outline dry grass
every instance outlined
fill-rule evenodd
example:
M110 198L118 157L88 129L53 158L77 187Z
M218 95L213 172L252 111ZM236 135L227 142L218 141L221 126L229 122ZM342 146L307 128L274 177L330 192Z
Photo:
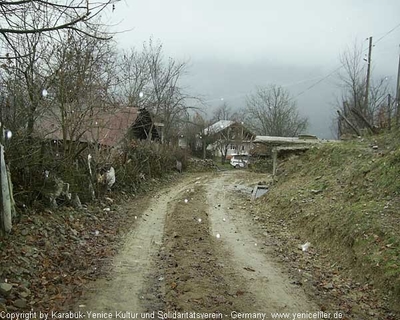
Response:
M279 167L279 181L271 190L268 197L264 199L265 212L270 219L283 220L301 236L309 239L343 267L341 271L361 281L371 283L383 293L388 293L393 299L392 306L400 306L400 217L399 213L400 197L400 145L394 133L376 137L372 140L360 140L327 145L310 150L304 155L290 159ZM378 146L377 150L372 146Z

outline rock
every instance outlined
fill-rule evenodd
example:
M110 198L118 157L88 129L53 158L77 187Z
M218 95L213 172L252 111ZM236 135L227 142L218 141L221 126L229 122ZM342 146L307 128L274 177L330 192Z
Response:
M310 242L306 242L305 244L299 246L298 248L302 250L304 252L308 250L311 245L311 244Z
M113 204L114 200L108 197L105 197L105 199L110 205Z
M183 282L187 282L190 278L190 276L188 275L182 275L181 277L180 275L180 280Z
M324 190L319 189L319 190L312 189L311 192L315 194L318 194L322 192Z
M324 286L323 287L323 288L328 290L332 290L334 287L332 283L329 283Z
M23 229L21 232L22 235L24 236L28 235L29 231L27 229Z
M28 289L26 288L25 287L23 291L18 293L21 298L26 299L31 293L32 292Z
M22 309L27 307L27 303L26 300L22 299L19 299L15 300L13 304L15 307L20 308Z
M10 294L12 287L13 286L8 283L1 283L0 286L0 294L4 296L8 296Z

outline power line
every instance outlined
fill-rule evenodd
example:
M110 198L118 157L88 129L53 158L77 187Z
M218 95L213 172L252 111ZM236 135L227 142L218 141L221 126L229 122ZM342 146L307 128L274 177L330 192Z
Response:
M330 77L341 69L343 68L343 64L332 71L327 75L322 78L301 92L291 99L292 100L293 100L302 95L316 86Z
M248 93L242 93L240 94L234 95L232 96L215 98L204 101L204 103L220 102L223 103L223 102L238 98L244 97L248 95ZM318 79L320 79L320 76L316 77L314 77L300 80L298 81L287 83L280 85L282 87L288 87L301 84L307 82L312 81Z
M375 41L374 45L375 45L391 33L395 30L400 27L400 23L393 28L387 32L381 37L376 41Z
M310 90L336 73L345 66L341 65L340 65L328 74L317 81L302 91L291 99L292 100L296 99L297 98ZM388 31L382 36L377 40L374 42L374 46L379 42L381 41L390 34L400 27L400 23ZM294 83L281 85L284 87L303 83L314 79L305 79ZM237 95L229 97L226 99L231 99L246 96L246 94L240 94L242 95ZM214 99L206 101L206 103L217 101L224 101L223 97L222 98ZM361 51L363 52L368 51L368 48L365 49Z
M322 78L315 83L310 86L301 92L292 99L292 100L302 95L316 86L320 83L327 79L338 71L343 68L343 65L341 65L341 66L337 68L330 73L326 76ZM376 41L375 41L374 45L375 45L386 37L395 30L400 27L400 23L394 27L387 32ZM367 48L363 50L363 52L368 50L368 48Z

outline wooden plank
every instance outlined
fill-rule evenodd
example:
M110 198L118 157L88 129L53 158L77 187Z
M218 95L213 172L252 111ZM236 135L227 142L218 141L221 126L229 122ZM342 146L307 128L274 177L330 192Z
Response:
M11 200L9 190L9 185L7 172L5 163L4 154L4 149L3 145L0 145L0 169L1 191L1 209L0 213L2 216L2 230L7 233L11 231L12 225L12 221Z

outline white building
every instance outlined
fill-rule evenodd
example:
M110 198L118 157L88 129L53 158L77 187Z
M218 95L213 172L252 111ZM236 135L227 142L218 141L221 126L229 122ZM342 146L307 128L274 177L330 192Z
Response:
M229 120L220 120L204 130L204 135L211 143L207 145L207 150L212 151L215 156L221 157L225 156L228 160L233 154L245 154L247 155L252 147L252 143L254 139L255 135L253 134L241 123Z

